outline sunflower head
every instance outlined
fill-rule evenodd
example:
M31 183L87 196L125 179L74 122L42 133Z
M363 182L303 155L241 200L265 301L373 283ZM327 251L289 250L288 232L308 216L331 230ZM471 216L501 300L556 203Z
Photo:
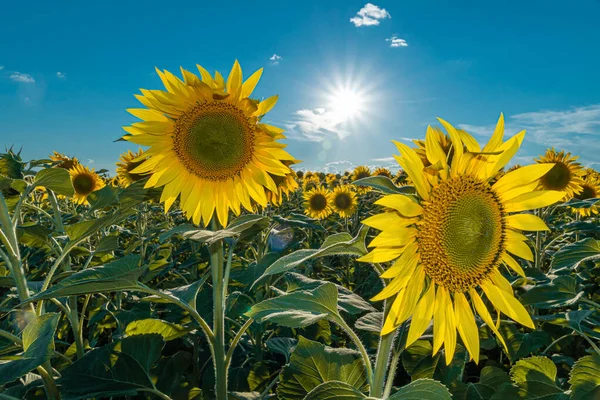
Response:
M329 173L328 173L325 178L325 182L326 182L328 186L332 188L338 185L339 185L339 178L335 175L337 174Z
M304 173L304 179L309 179L316 175L316 173L311 171L308 171Z
M540 180L540 188L546 190L553 190L564 191L566 194L565 200L571 199L574 195L582 190L584 170L580 163L576 162L577 157L563 151L558 152L553 148L546 150L546 154L534 160L539 163L553 163L554 167Z
M55 167L69 170L79 164L79 160L75 157L71 158L63 154L62 154L55 151L52 153L54 154L49 156L50 160L57 162L57 163Z
M304 171L300 170L296 171L295 172L298 180L302 180L304 177Z
M359 166L354 169L352 176L352 181L355 181L364 178L372 176L370 168L366 166Z
M392 178L392 174L390 170L387 168L383 167L379 167L375 169L373 173L374 176L383 176L387 177L391 179Z
M78 163L76 166L69 170L69 172L74 190L74 199L77 204L88 204L88 196L93 192L103 188L105 184L102 178L92 170Z
M284 196L289 196L289 193L295 191L299 186L297 182L297 176L294 170L290 169L290 173L284 176L272 175L271 177L275 183L278 191L267 190L267 196L269 203L276 204L274 205L281 206ZM286 165L290 166L294 164L300 162L297 160L293 160L291 161L281 161Z
M308 176L306 174L303 180L302 185L303 191L308 191L317 187L320 186L321 182L317 175L312 175Z
M325 219L332 213L333 209L332 210L331 192L322 186L319 186L304 193L304 204L305 214L314 219Z
M441 119L455 153L450 157L439 134L429 127L423 150L431 165L427 168L416 150L400 142L394 142L402 155L395 157L416 189L415 195L392 194L383 197L374 203L385 207L383 212L366 219L362 223L382 231L367 246L374 249L358 261L379 263L393 261L392 265L380 277L391 280L373 300L382 300L395 296L381 333L387 335L412 316L407 341L407 347L420 337L433 319L433 348L435 354L444 344L447 364L451 361L455 350L458 333L472 358L477 362L479 355L479 336L473 308L505 345L482 298L484 294L495 310L526 326L533 327L533 323L525 308L514 298L510 283L500 273L499 267L503 265L524 276L523 270L513 256L534 260L522 231L548 230L542 220L535 215L519 213L550 205L564 197L564 192L536 190L540 180L554 165L546 163L520 168L496 180L497 172L506 165L522 143L524 131L503 142L502 116L492 137L483 149L470 135L462 133Z
M574 195L575 199L584 200L592 199L600 197L600 177L588 173L583 181L582 187L582 191ZM600 208L596 203L592 206L587 208L571 208L572 211L584 217L599 213Z
M145 162L145 158L143 149L140 149L135 153L130 150L120 155L119 162L116 163L117 167L116 171L117 173L117 177L121 186L126 187L146 177L144 174L135 173L131 172Z
M352 186L348 185L342 185L336 187L333 191L331 198L331 203L334 211L338 213L342 217L346 218L352 216L356 212L358 203L357 196Z
M179 196L183 212L198 225L201 221L208 225L215 214L221 225L227 226L230 211L239 215L242 206L251 212L254 202L263 208L268 204L267 191L278 191L272 176L284 177L292 172L283 162L293 160L279 140L285 138L282 129L259 122L261 118L276 105L277 95L260 101L250 97L262 74L262 68L243 81L241 66L236 61L226 81L218 71L214 76L198 65L199 76L182 69L183 80L169 72L156 70L167 90L145 90L136 98L148 108L127 110L142 121L123 128L128 132L124 139L150 148L145 151L147 158L142 164L129 172L136 174L148 173L149 177L146 187L163 187L161 198L167 212Z

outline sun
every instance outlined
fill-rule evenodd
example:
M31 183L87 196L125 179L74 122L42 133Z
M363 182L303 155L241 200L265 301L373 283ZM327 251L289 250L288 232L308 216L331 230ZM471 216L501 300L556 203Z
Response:
M365 106L364 97L360 95L359 91L355 89L345 88L338 88L330 95L329 102L330 102L329 107L334 118L342 122L353 120L361 116L361 115L365 110Z

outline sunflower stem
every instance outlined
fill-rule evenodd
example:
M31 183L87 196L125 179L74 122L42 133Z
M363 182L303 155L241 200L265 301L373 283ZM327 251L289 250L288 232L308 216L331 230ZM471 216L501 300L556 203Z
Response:
M380 337L377 353L373 381L370 387L370 391L369 396L378 398L382 397L386 375L390 359L390 356L396 334L393 332L391 333ZM391 307L391 302L386 301L383 314L382 321L385 321Z
M224 271L223 242L220 240L210 245L211 266L212 270L214 315L213 327L214 337L214 354L215 382L215 394L217 399L224 400L228 399L227 386L227 367L225 349L225 292ZM212 231L218 230L218 223L214 217L211 224Z

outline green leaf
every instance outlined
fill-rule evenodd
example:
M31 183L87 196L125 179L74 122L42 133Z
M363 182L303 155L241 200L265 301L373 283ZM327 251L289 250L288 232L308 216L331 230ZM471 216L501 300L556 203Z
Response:
M301 290L266 300L254 305L245 315L255 319L259 322L270 321L285 326L293 328L304 327L314 323L323 318L329 318L333 320L342 319L337 310L337 290L334 284L330 283L326 283L314 289L310 290Z
M87 399L95 397L134 396L140 390L155 389L149 373L151 366L155 364L160 356L164 343L162 337L156 333L146 335L137 335L126 338L119 342L113 343L91 351L63 371L60 381L63 400L74 400Z
M492 398L502 385L507 384L510 386L510 377L506 372L499 368L491 366L487 366L482 369L479 382L475 383L469 383L465 384L461 391L453 393L453 399L478 400L488 400Z
M352 182L352 184L359 186L367 187L371 187L379 190L385 194L414 194L415 190L412 186L405 186L399 187L394 184L392 180L387 177L383 176L369 176Z
M125 329L125 334L129 336L144 334L160 334L165 341L170 341L183 336L190 332L190 329L185 328L180 325L157 319L149 318L148 319L138 320L130 322Z
M536 285L523 294L520 298L522 305L532 305L538 308L545 309L555 307L561 307L571 305L575 303L584 295L584 291L580 291L576 278L569 276L558 276L549 283Z
M186 371L192 359L191 354L185 351L179 351L169 358L162 369L162 373L158 377L156 388L162 392L168 395L172 394L179 386Z
M88 201L90 204L90 210L96 210L111 206L118 202L118 197L119 189L110 185L106 185L105 187L92 193L88 197Z
M245 234L254 235L268 226L268 217L259 215L244 215L232 221L226 229L216 231L204 230L190 230L186 232L178 232L188 239L209 244L217 242L226 238L238 236L242 239L246 237Z
M383 324L383 312L371 312L358 319L355 324L355 328L366 331L378 333L381 331Z
M441 383L432 379L418 379L405 386L388 398L388 400L451 400L451 395L447 388Z
M596 240L591 238L587 238L578 242L567 245L563 247L555 253L552 259L551 266L553 269L557 269L567 267L577 268L580 263L587 260L600 259L600 240Z
M74 194L74 190L71 181L70 175L68 171L62 168L49 168L41 170L36 174L34 184L35 187L44 187L51 190L57 194L67 196L71 196Z
M136 212L130 210L129 212L119 212L100 218L79 222L65 227L66 232L69 237L70 241L74 243L99 231L109 226L117 223Z
M267 276L281 273L289 271L299 266L310 259L327 256L344 254L349 255L362 256L366 254L365 238L368 231L368 227L362 226L356 237L352 238L346 233L340 233L331 235L327 238L319 249L306 249L298 250L281 258L269 266L261 278L257 279L253 285L256 285L259 280Z
M556 377L557 369L554 363L549 358L540 356L534 356L517 361L511 369L510 373L512 380L518 387L518 392L519 398L532 400L537 399L551 400L567 398L563 391L557 385L555 381Z
M102 238L98 244L94 252L96 255L110 252L119 249L119 237L114 235L109 235Z
M49 360L54 355L54 335L59 319L60 315L56 313L48 313L34 318L23 330L22 337L24 352L21 357L4 363L0 364L0 386L11 382L21 377Z
M194 309L196 309L196 301L200 288L206 281L211 274L207 274L201 279L193 283L184 286L168 289L161 290L161 292L175 299L177 299L189 305ZM176 303L176 301L172 301L156 295L151 295L141 299L141 301L150 301L158 303Z
M362 392L347 383L339 381L329 381L321 384L316 387L307 394L304 400L358 400L367 398Z
M574 365L571 371L569 382L571 385L571 395L570 400L579 400L596 399L600 398L600 355L589 355L579 359Z
M508 350L508 356L511 362L528 356L551 343L551 337L546 331L535 331L528 333L521 333L515 324L510 322L505 322L500 325L499 330L504 339L507 344Z
M266 346L270 351L281 354L286 358L286 363L288 362L291 355L297 344L297 339L293 338L283 337L275 337L265 341Z
M413 381L423 378L433 378L440 355L439 351L435 356L432 356L432 346L430 342L426 340L418 340L402 352L402 363L406 371L410 376Z
M435 376L441 382L452 390L453 390L457 387L458 383L461 383L465 366L468 359L468 355L465 348L461 345L457 344L453 358L450 364L446 366L446 362L438 363L437 369Z
M140 260L140 255L131 254L105 265L86 269L76 273L60 281L43 292L39 293L27 301L32 301L76 295L106 292L130 289L136 289L138 279L145 270L145 267L138 267Z
M336 349L328 347L300 336L298 344L291 357L290 362L283 370L280 376L280 383L277 388L277 394L278 398L289 400L301 400L313 389L325 382L332 381L343 382L363 392L367 391L366 373L365 368L359 353L349 349Z

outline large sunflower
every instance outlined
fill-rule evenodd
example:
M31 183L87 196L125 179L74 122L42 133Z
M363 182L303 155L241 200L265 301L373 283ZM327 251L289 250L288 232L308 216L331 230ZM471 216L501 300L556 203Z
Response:
M583 200L592 199L600 197L600 178L594 174L588 173L583 181L582 187L582 191L574 195L575 199ZM592 206L587 208L571 208L573 212L577 213L582 216L588 216L599 213L600 208L596 203Z
M574 195L582 190L584 170L580 163L576 162L578 156L571 156L571 153L566 153L563 151L558 152L553 148L546 150L546 154L534 160L539 163L553 163L554 167L543 177L540 180L540 188L547 190L557 190L566 192L565 200L571 199Z
M333 191L331 197L331 201L333 209L336 212L342 217L346 218L352 216L356 212L358 203L356 193L350 185L342 185L336 187Z
M140 149L135 153L130 150L120 155L119 162L116 163L117 167L116 171L119 184L124 187L126 187L144 178L145 174L138 174L131 172L139 166L145 161L143 149Z
M55 167L69 170L79 164L79 160L75 157L71 158L63 154L54 151L52 155L49 156L50 160L57 162L59 163L55 165Z
M477 362L479 357L479 335L471 304L482 319L504 343L483 300L479 290L483 292L495 310L528 327L533 327L533 322L524 307L514 297L511 286L498 270L502 263L523 276L523 270L512 255L532 260L533 256L522 230L538 231L548 229L541 219L533 215L520 212L550 205L563 198L564 192L535 190L539 180L552 168L554 164L535 164L507 174L491 186L489 182L517 151L524 137L524 131L503 143L503 129L496 131L487 145L482 150L477 142L465 143L457 130L445 121L439 120L448 132L455 153L451 163L447 164L447 154L431 129L427 131L425 152L432 165L438 165L438 173L434 175L426 168L416 151L405 144L394 142L402 155L395 158L414 184L416 191L414 196L395 194L380 198L376 203L387 208L383 213L368 218L362 223L383 231L368 244L374 250L358 260L365 262L379 263L394 261L381 278L392 279L382 291L374 297L374 302L395 296L380 334L385 335L392 332L402 323L412 316L406 347L422 336L433 317L433 344L434 354L444 343L446 362L450 362L455 351L457 330L472 358Z
M305 214L314 219L324 219L331 215L333 208L332 210L331 192L322 186L319 186L304 193L304 204Z
M102 178L92 170L80 164L76 164L69 172L74 190L73 198L77 204L88 204L88 196L93 192L103 188L105 184Z
M155 90L142 90L142 95L135 96L148 109L129 109L130 113L143 120L124 128L130 135L123 137L129 141L150 147L145 153L149 159L130 172L138 174L149 173L150 177L145 187L163 187L161 198L167 212L178 197L184 213L198 225L202 220L206 226L215 214L222 226L227 225L230 210L239 215L242 206L248 210L253 210L252 201L263 207L267 205L266 189L277 191L277 187L271 176L285 177L291 170L281 160L294 160L283 148L287 146L277 141L285 137L280 128L260 123L260 119L276 104L277 95L260 101L249 98L260 78L263 69L257 71L242 83L242 69L236 60L226 82L218 71L213 78L203 67L198 66L201 78L182 68L183 81L168 71L157 71L167 91Z

